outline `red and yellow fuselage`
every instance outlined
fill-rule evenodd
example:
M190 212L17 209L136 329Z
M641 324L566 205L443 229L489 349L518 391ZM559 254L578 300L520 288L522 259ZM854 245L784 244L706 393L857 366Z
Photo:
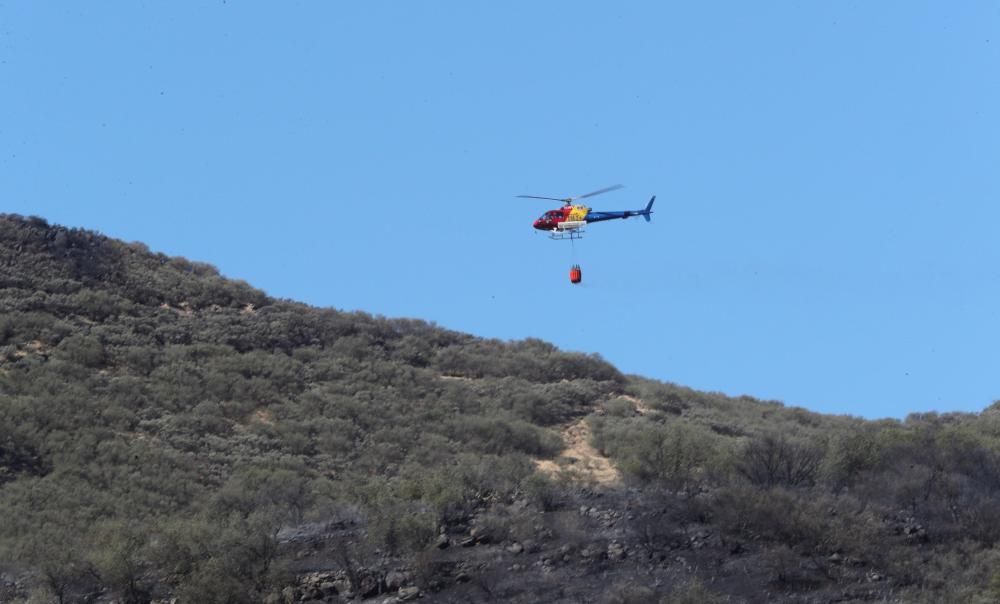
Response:
M535 229L550 231L559 228L560 224L568 222L586 222L586 218L590 212L590 208L583 206L576 206L568 205L559 209L547 211L533 223Z

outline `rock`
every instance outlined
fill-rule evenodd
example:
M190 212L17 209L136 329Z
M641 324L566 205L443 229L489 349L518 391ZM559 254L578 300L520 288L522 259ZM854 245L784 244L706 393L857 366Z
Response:
M335 581L334 584L340 594L345 594L351 590L350 581L345 577Z
M607 552L608 559L615 561L626 559L626 547L617 541L613 541L608 545Z
M334 582L328 581L324 581L318 585L318 589L323 596L327 596L336 595L338 591L337 587Z
M908 539L926 541L927 535L926 529L921 525L913 523L905 526L902 532Z
M418 587L413 586L409 587L403 587L399 589L397 599L400 601L405 601L413 599L419 596L420 590Z
M476 545L476 538L471 536L461 540L458 544L462 547L470 547Z
M320 599L322 595L317 586L316 584L303 586L299 593L298 601L306 601Z
M832 564L841 564L843 561L843 557L839 553L835 552L828 557L828 561Z
M524 547L520 543L516 542L507 547L507 551L508 551L514 554L519 554L524 551Z
M386 589L391 591L400 589L401 588L412 582L412 578L408 573L394 570L388 572L385 577L385 583Z
M381 583L378 578L375 577L373 573L365 572L359 579L359 585L356 590L356 595L362 598L369 598L377 595L380 591Z
M469 533L470 537L474 539L476 543L487 544L491 542L491 536L487 529L483 527L477 526L470 529Z
M440 534L436 541L436 547L439 549L445 549L449 547L450 543L448 536L445 534Z

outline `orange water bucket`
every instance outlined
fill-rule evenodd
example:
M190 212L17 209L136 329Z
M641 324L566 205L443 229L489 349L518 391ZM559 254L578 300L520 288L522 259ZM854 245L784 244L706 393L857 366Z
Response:
M579 284L582 279L582 271L579 265L574 265L570 270L570 279L571 283L575 284Z

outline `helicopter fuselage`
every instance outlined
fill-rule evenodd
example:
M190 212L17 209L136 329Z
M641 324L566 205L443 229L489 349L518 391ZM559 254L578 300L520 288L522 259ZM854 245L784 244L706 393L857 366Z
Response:
M560 230L561 225L576 224L587 224L609 220L620 219L643 215L648 216L651 210L613 211L592 211L589 207L578 205L568 205L558 209L547 211L532 224L535 229L546 231Z

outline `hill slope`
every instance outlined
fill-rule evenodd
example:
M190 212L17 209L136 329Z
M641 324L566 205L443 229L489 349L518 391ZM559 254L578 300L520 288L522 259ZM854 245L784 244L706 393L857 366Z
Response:
M540 341L504 342L480 339L412 320L392 320L272 299L249 285L223 278L209 265L168 257L87 231L50 226L40 219L5 216L0 218L0 514L0 602L24 599L147 601L175 597L182 602L332 601L421 595L433 601L855 601L899 598L905 601L990 601L1000 593L994 545L1000 533L1000 425L997 414L913 416L903 423L823 416L745 397L731 398L621 374L598 357L566 353Z

